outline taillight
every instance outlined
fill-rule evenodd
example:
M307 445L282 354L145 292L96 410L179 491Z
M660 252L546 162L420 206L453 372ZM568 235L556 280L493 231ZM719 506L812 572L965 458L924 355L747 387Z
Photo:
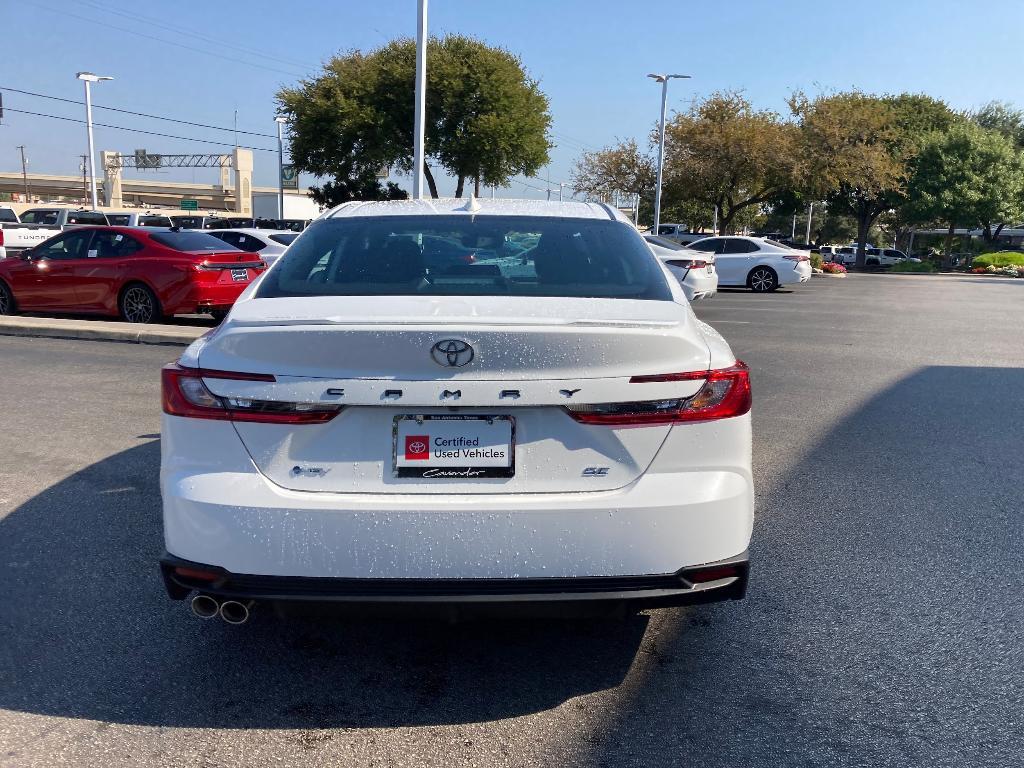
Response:
M632 377L630 383L646 383L705 379L702 388L691 397L659 400L572 406L566 406L565 410L578 422L587 424L621 426L666 424L708 421L738 416L748 413L751 408L751 393L748 367L738 360L732 367L707 371L641 376Z
M705 260L696 259L692 260L670 260L666 262L669 264L681 268L690 269L688 268L701 269L706 268L708 262Z
M2 228L0 228L0 247L4 247L4 233Z
M784 255L783 258L787 260L799 262L805 261L809 261L809 256L802 254L794 254L792 255Z
M298 424L323 423L329 421L339 412L343 406L332 404L278 401L216 396L206 386L202 378L211 378L273 382L276 378L270 374L255 374L187 368L172 363L162 368L162 407L166 414L184 417L245 422Z

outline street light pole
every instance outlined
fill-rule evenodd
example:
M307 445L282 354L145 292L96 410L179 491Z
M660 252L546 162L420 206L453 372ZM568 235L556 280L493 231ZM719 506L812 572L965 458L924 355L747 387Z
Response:
M284 218L284 187L283 170L284 166L283 159L283 142L282 131L286 118L278 115L275 119L277 126L278 155L279 163L278 205L277 211L279 220Z
M667 88L669 79L689 79L690 75L668 74L652 74L646 75L662 85L662 92L660 116L658 158L654 210L654 217L652 233L657 235L660 221L663 169L665 138L665 129L667 105Z
M814 205L812 201L809 207L808 220L806 232L806 237L805 242L810 244L812 218L813 216L813 209Z
M21 160L25 193L25 203L30 202L30 190L27 175L27 161L25 155L25 145L21 145L17 147L20 151L21 155Z
M428 0L418 0L415 83L414 136L413 199L423 199L424 176L425 108L427 37L427 10Z
M110 80L114 78L107 76L99 76L89 72L77 72L76 77L84 82L85 94L88 147L89 186L92 209L98 208L95 166L95 156L92 117L91 92L91 83Z

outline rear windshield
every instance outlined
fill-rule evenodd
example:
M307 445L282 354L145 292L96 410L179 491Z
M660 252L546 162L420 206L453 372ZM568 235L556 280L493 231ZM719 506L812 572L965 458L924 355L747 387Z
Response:
M287 234L277 234L269 235L269 239L280 244L289 245L298 237L298 233L291 233Z
M221 252L239 250L216 237L202 232L184 231L182 232L164 232L156 233L151 236L153 240L160 244L182 252L192 252L217 251Z
M105 225L109 223L105 215L98 212L86 211L84 212L69 212L67 219L67 224L94 225Z
M130 220L130 214L107 214L107 220L110 225L128 225Z
M53 210L31 210L23 213L20 218L22 223L44 225L56 225L59 217L59 211Z
M395 216L324 219L313 223L287 251L278 266L267 275L258 292L259 297L327 295L492 295L614 298L671 300L671 293L662 270L638 233L621 223L612 221L516 216Z
M672 250L685 250L685 247L678 242L661 237L648 235L644 238L649 242L660 247Z
M172 216L171 218L175 226L191 229L202 229L203 217L199 216Z
M140 226L161 227L168 227L173 226L173 223L169 217L158 215L141 216L138 221Z

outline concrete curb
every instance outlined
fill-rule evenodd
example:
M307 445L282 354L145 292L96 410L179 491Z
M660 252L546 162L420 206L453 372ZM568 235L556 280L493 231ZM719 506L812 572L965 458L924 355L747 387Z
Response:
M210 329L201 327L134 324L130 323L56 318L16 317L0 317L0 335L13 336L112 341L127 343L186 346Z

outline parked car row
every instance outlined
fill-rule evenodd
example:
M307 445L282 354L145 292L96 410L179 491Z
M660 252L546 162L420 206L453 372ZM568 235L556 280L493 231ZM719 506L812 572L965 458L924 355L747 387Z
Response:
M868 245L865 249L865 265L885 267L894 265L904 261L919 262L918 258L912 257L897 249L883 248ZM831 245L821 246L816 249L822 257L823 261L851 266L856 264L857 250L858 246L854 244L844 246L837 246Z
M101 225L156 227L207 230L244 229L274 230L273 234L301 232L309 222L297 219L274 219L166 212L136 211L105 212L56 206L35 208L24 211L20 216L10 207L0 207L0 244L9 254L36 246L57 233L76 226Z
M206 312L220 319L250 282L283 255L299 234L291 230L258 228L186 229L181 224L208 226L207 217L131 213L126 226L85 223L105 215L97 212L71 212L66 209L39 209L26 212L32 233L50 234L56 226L65 230L33 246L16 250L19 257L0 260L0 314L27 311L90 313L119 316L129 322L155 322L168 315ZM677 282L690 302L715 296L719 286L745 287L760 293L810 279L809 255L768 239L738 236L705 237L686 246L655 235L643 235L648 248ZM444 235L422 234L417 242L405 244L417 250L431 280L491 274L513 256L526 266L537 246L536 239L520 233L511 239L481 238L466 243ZM7 230L0 230L1 250Z
M258 254L241 250L207 232L151 227L81 226L52 237L0 262L0 315L35 311L118 316L127 322L150 323L173 314L208 313L221 319L245 288L267 267Z

